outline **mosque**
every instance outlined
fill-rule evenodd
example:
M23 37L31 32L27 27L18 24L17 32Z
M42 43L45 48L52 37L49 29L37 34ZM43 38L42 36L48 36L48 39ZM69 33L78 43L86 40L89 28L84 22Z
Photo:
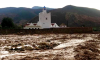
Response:
M27 23L24 28L25 29L40 29L53 28L59 28L59 26L55 23L51 23L51 13L49 13L51 12L47 13L46 8L44 5L43 10L43 11L39 13L39 21L36 23Z

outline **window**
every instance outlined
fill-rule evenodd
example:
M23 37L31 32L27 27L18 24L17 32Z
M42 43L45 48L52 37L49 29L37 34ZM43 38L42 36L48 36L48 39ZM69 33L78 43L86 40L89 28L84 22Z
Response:
M47 21L47 18L46 19Z

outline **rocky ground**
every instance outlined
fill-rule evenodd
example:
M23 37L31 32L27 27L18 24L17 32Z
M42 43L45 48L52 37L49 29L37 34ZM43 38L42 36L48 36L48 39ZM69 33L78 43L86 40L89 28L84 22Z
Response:
M31 35L0 35L0 60L100 60L100 42L99 44L100 40L100 34L35 34Z

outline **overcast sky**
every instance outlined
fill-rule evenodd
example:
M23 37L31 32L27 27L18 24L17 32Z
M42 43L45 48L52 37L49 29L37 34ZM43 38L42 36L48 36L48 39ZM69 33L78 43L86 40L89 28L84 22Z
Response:
M0 8L9 7L23 7L32 8L34 6L44 6L52 8L61 8L68 5L71 5L84 7L95 8L100 10L100 0L0 0Z

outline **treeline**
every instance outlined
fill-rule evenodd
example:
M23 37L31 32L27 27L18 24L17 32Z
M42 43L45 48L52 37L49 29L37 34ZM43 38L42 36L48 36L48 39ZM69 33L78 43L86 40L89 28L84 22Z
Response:
M93 31L100 31L100 27L93 27Z
M3 18L3 19L0 25L0 29L22 29L22 26L18 25L15 24L11 18L7 17Z

